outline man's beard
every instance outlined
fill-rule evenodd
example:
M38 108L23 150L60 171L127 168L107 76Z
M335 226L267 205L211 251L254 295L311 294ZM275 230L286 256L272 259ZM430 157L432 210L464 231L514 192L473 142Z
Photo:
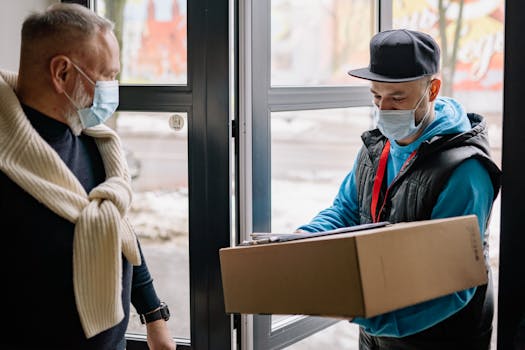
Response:
M66 109L65 116L66 121L75 136L80 135L83 129L77 107L70 102L70 106ZM90 105L91 101L91 97L86 91L80 79L77 79L75 85L71 98L75 102L76 106L79 106L80 108L84 108Z

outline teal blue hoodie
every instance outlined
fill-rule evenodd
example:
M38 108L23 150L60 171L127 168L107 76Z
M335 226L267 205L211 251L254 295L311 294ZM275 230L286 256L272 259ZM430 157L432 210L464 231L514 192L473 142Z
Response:
M483 239L492 206L494 193L492 183L488 173L481 163L474 158L463 162L453 173L438 199L430 217L434 219L473 214L477 215L482 238ZM476 288L472 288L425 302L370 318L355 318L351 321L360 325L368 333L375 336L402 337L411 335L431 327L457 312L467 305L474 295ZM403 147L391 139L391 148L387 166L387 182L391 183L409 156L423 142L437 135L461 133L471 129L471 124L462 106L452 98L438 97L434 105L435 115L434 119L417 140ZM357 189L355 175L356 163L343 181L332 206L322 211L308 224L300 227L300 229L312 232L322 231L359 224Z

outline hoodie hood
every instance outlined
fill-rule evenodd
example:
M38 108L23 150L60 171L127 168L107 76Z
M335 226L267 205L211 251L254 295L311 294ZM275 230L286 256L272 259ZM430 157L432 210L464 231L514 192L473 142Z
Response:
M452 148L463 145L471 145L479 149L490 158L490 150L487 133L486 124L483 118L479 115L472 113L467 114L463 107L454 99L446 97L438 97L434 103L434 109L435 113L433 121L429 124L420 137L416 140L408 145L402 146L395 142L391 142L389 158L387 165L387 174L388 184L390 184L413 152L417 149L417 154L420 156L448 148ZM378 129L373 129L362 134L362 140L373 158L380 155L373 145L385 138Z

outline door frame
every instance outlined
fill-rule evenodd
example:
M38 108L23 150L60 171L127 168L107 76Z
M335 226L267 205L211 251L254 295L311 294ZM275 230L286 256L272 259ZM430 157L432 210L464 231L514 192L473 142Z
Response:
M230 246L232 234L232 194L231 143L232 137L230 69L236 70L230 64L230 0L187 0L188 83L184 86L151 85L137 86L121 86L119 111L145 111L156 112L179 111L188 113L189 244L190 280L190 307L191 339L177 339L177 349L210 350L232 350L233 317L225 313L218 249ZM145 336L127 335L128 350L147 349ZM66 0L62 2L79 3L91 9L95 0Z

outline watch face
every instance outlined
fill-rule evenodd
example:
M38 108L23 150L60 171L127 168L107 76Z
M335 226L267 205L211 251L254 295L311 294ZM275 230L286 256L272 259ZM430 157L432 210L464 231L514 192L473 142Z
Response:
M168 320L170 316L170 312L168 306L165 304L163 304L160 309L161 313L163 319L167 321Z

